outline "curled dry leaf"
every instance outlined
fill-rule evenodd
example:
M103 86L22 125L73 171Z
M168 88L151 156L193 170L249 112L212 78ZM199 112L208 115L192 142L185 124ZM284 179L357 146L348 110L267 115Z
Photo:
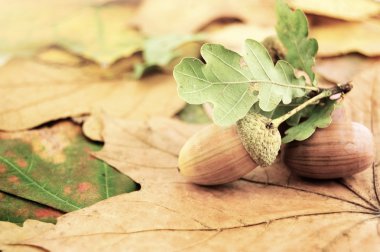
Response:
M56 226L42 235L18 243L39 246L46 249L64 251L89 249L99 251L106 249L120 252L127 247L132 248L136 251L145 251L159 248L163 250L214 251L249 250L253 245L256 250L309 251L355 251L360 250L373 251L378 248L380 241L378 233L380 201L379 196L380 189L378 165L379 150L376 163L369 169L352 177L339 180L315 181L302 179L290 173L280 160L270 167L256 169L239 181L224 186L212 187L202 187L184 183L173 166L180 147L188 136L195 132L193 127L178 126L178 122L137 122L109 119L105 119L105 149L95 154L143 184L140 191L118 196L99 203L93 206L60 217ZM355 81L361 83L354 87L355 96L347 96L352 118L371 128L376 139L380 139L380 113L375 95L379 90L379 65L374 65L355 77ZM157 163L149 157L157 158L153 153L165 152L164 163ZM136 162L133 156L146 157ZM377 140L377 149L380 150L380 142Z
M328 56L332 56L346 54L352 52L358 52L367 56L375 56L380 55L380 47L378 46L380 43L380 19L374 19L358 23L350 22L341 22L312 28L310 36L316 38L318 41L319 46L318 55L323 57Z
M31 128L52 120L100 111L127 118L144 119L150 116L172 116L184 106L184 102L178 98L174 78L169 75L157 75L138 81L115 79L108 80L98 65L86 64L80 66L45 64L37 60L13 59L0 69L0 93L6 92L7 94L0 102L0 130L17 130ZM98 136L99 132L92 132L88 134Z
M375 1L369 0L339 0L329 1L307 0L288 0L287 2L291 7L300 9L307 13L316 14L349 21L362 21L362 20L378 14L380 13L380 4Z
M274 1L267 1L263 2L258 0L231 1L227 0L213 0L201 2L197 2L182 0L168 0L164 2L159 2L152 0L144 0L138 10L136 16L132 19L132 23L141 29L144 34L151 35L157 35L170 33L177 34L188 34L197 31L206 26L213 21L223 18L235 18L244 21L266 26L273 26L275 23L275 16L273 12ZM167 26L167 20L176 20Z

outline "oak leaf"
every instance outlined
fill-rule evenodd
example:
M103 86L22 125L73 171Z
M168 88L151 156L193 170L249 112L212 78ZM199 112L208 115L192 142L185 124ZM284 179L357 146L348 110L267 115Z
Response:
M143 187L140 191L118 196L61 217L55 227L37 237L16 243L38 246L50 250L101 250L105 248L120 251L128 247L138 251L145 251L159 248L163 250L210 251L247 251L253 248L263 251L279 250L284 251L356 251L360 250L374 251L378 248L380 241L378 233L380 201L379 196L380 189L378 168L380 143L380 113L375 95L379 90L379 64L375 64L356 76L355 96L347 97L351 117L371 128L376 140L377 150L377 159L374 165L367 170L354 176L336 180L317 181L302 179L290 173L279 159L274 165L266 168L257 168L239 181L222 186L210 187L202 187L185 183L175 168L175 161L180 147L184 142L196 129L176 122L166 121L154 121L136 122L105 118L105 148L94 155L105 160L141 183ZM156 163L157 156L149 154L153 152L164 152L164 163ZM133 155L145 156L145 159L133 159Z

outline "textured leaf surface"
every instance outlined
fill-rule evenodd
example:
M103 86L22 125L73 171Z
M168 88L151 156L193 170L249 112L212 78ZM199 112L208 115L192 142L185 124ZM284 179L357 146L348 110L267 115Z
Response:
M284 0L277 0L276 8L277 18L276 30L279 38L283 44L287 49L286 60L293 66L298 69L305 71L308 75L312 83L314 83L315 76L312 70L315 61L315 57L318 50L318 44L316 40L308 38L308 22L305 14L298 10L294 12L284 3Z
M211 102L214 106L214 122L220 125L230 125L245 116L255 102L259 101L260 108L265 111L271 111L282 101L286 104L291 102L292 98L302 96L304 93L303 89L286 87L286 85L292 85L301 87L305 85L304 79L297 79L294 75L294 70L287 62L279 61L275 67L267 51L259 42L252 40L247 40L245 49L246 53L244 57L219 45L213 44L207 44L202 46L201 53L207 64L204 64L199 60L191 58L186 58L178 65L174 68L174 76L177 82L179 95L188 102L194 104L199 104L207 102Z
M16 133L0 133L0 166L1 170L0 177L0 190L36 202L67 212L80 209L112 196L136 190L136 184L128 177L119 173L105 163L92 157L89 152L99 149L99 146L88 141L80 134L80 127L68 122L62 122L51 128L43 128L38 130Z
M34 127L52 120L96 112L104 112L116 116L137 119L144 119L150 116L171 116L175 114L184 106L184 102L177 96L176 86L173 77L168 75L158 75L147 78L141 81L136 81L113 77L109 79L99 66L85 62L79 65L65 64L47 64L38 60L24 59L14 59L0 69L0 93L7 93L0 101L0 130L18 130ZM100 133L96 124L90 134L99 139ZM168 97L164 101L161 97Z

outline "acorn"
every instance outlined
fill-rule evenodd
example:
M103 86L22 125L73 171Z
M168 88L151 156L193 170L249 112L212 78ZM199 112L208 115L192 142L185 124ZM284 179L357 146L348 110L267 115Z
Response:
M258 166L267 166L273 163L276 158L281 145L281 137L279 131L273 125L270 119L258 114L248 114L235 125L227 128L223 128L215 125L211 125L192 136L181 149L179 157L179 171L190 182L202 185L213 185L222 184L237 180Z
M265 167L270 165L275 161L281 146L281 136L278 128L280 124L307 106L316 102L322 99L338 93L344 93L351 88L351 84L345 84L328 90L324 90L279 118L272 120L262 115L253 113L249 113L243 118L238 121L235 125L228 128L224 128L213 125L209 126L192 136L186 143L181 150L179 156L179 172L190 182L202 185L215 185L222 184L234 181L240 178L258 166Z
M369 168L374 161L375 155L374 139L370 130L363 125L355 122L342 122L338 121L331 124L327 128L319 129L309 138L303 141L295 141L290 143L285 146L283 159L288 168L297 175L304 177L316 179L334 179L353 175Z

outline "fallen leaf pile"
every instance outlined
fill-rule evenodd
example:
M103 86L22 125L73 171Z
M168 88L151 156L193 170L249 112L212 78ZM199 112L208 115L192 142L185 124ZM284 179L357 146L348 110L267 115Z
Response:
M32 2L17 0L10 3L0 2L0 92L2 96L0 103L0 251L286 251L376 251L380 246L379 223L380 201L380 105L377 96L380 92L380 3L368 0L332 1L325 2L288 0L290 6L303 9L308 15L312 37L318 40L319 48L315 71L321 84L352 82L355 88L343 99L346 113L352 120L364 124L373 132L376 145L376 161L368 170L353 176L336 180L316 181L298 177L287 170L280 155L275 164L266 168L259 167L238 181L221 186L203 187L188 183L178 174L177 163L179 151L187 139L210 122L202 106L187 105L178 97L176 84L171 72L174 65L185 56L197 57L202 42L220 43L233 50L242 51L245 38L261 40L275 33L275 1L246 0L242 1L219 1L209 0L199 3L184 0L156 1L61 0L53 1L40 0Z

